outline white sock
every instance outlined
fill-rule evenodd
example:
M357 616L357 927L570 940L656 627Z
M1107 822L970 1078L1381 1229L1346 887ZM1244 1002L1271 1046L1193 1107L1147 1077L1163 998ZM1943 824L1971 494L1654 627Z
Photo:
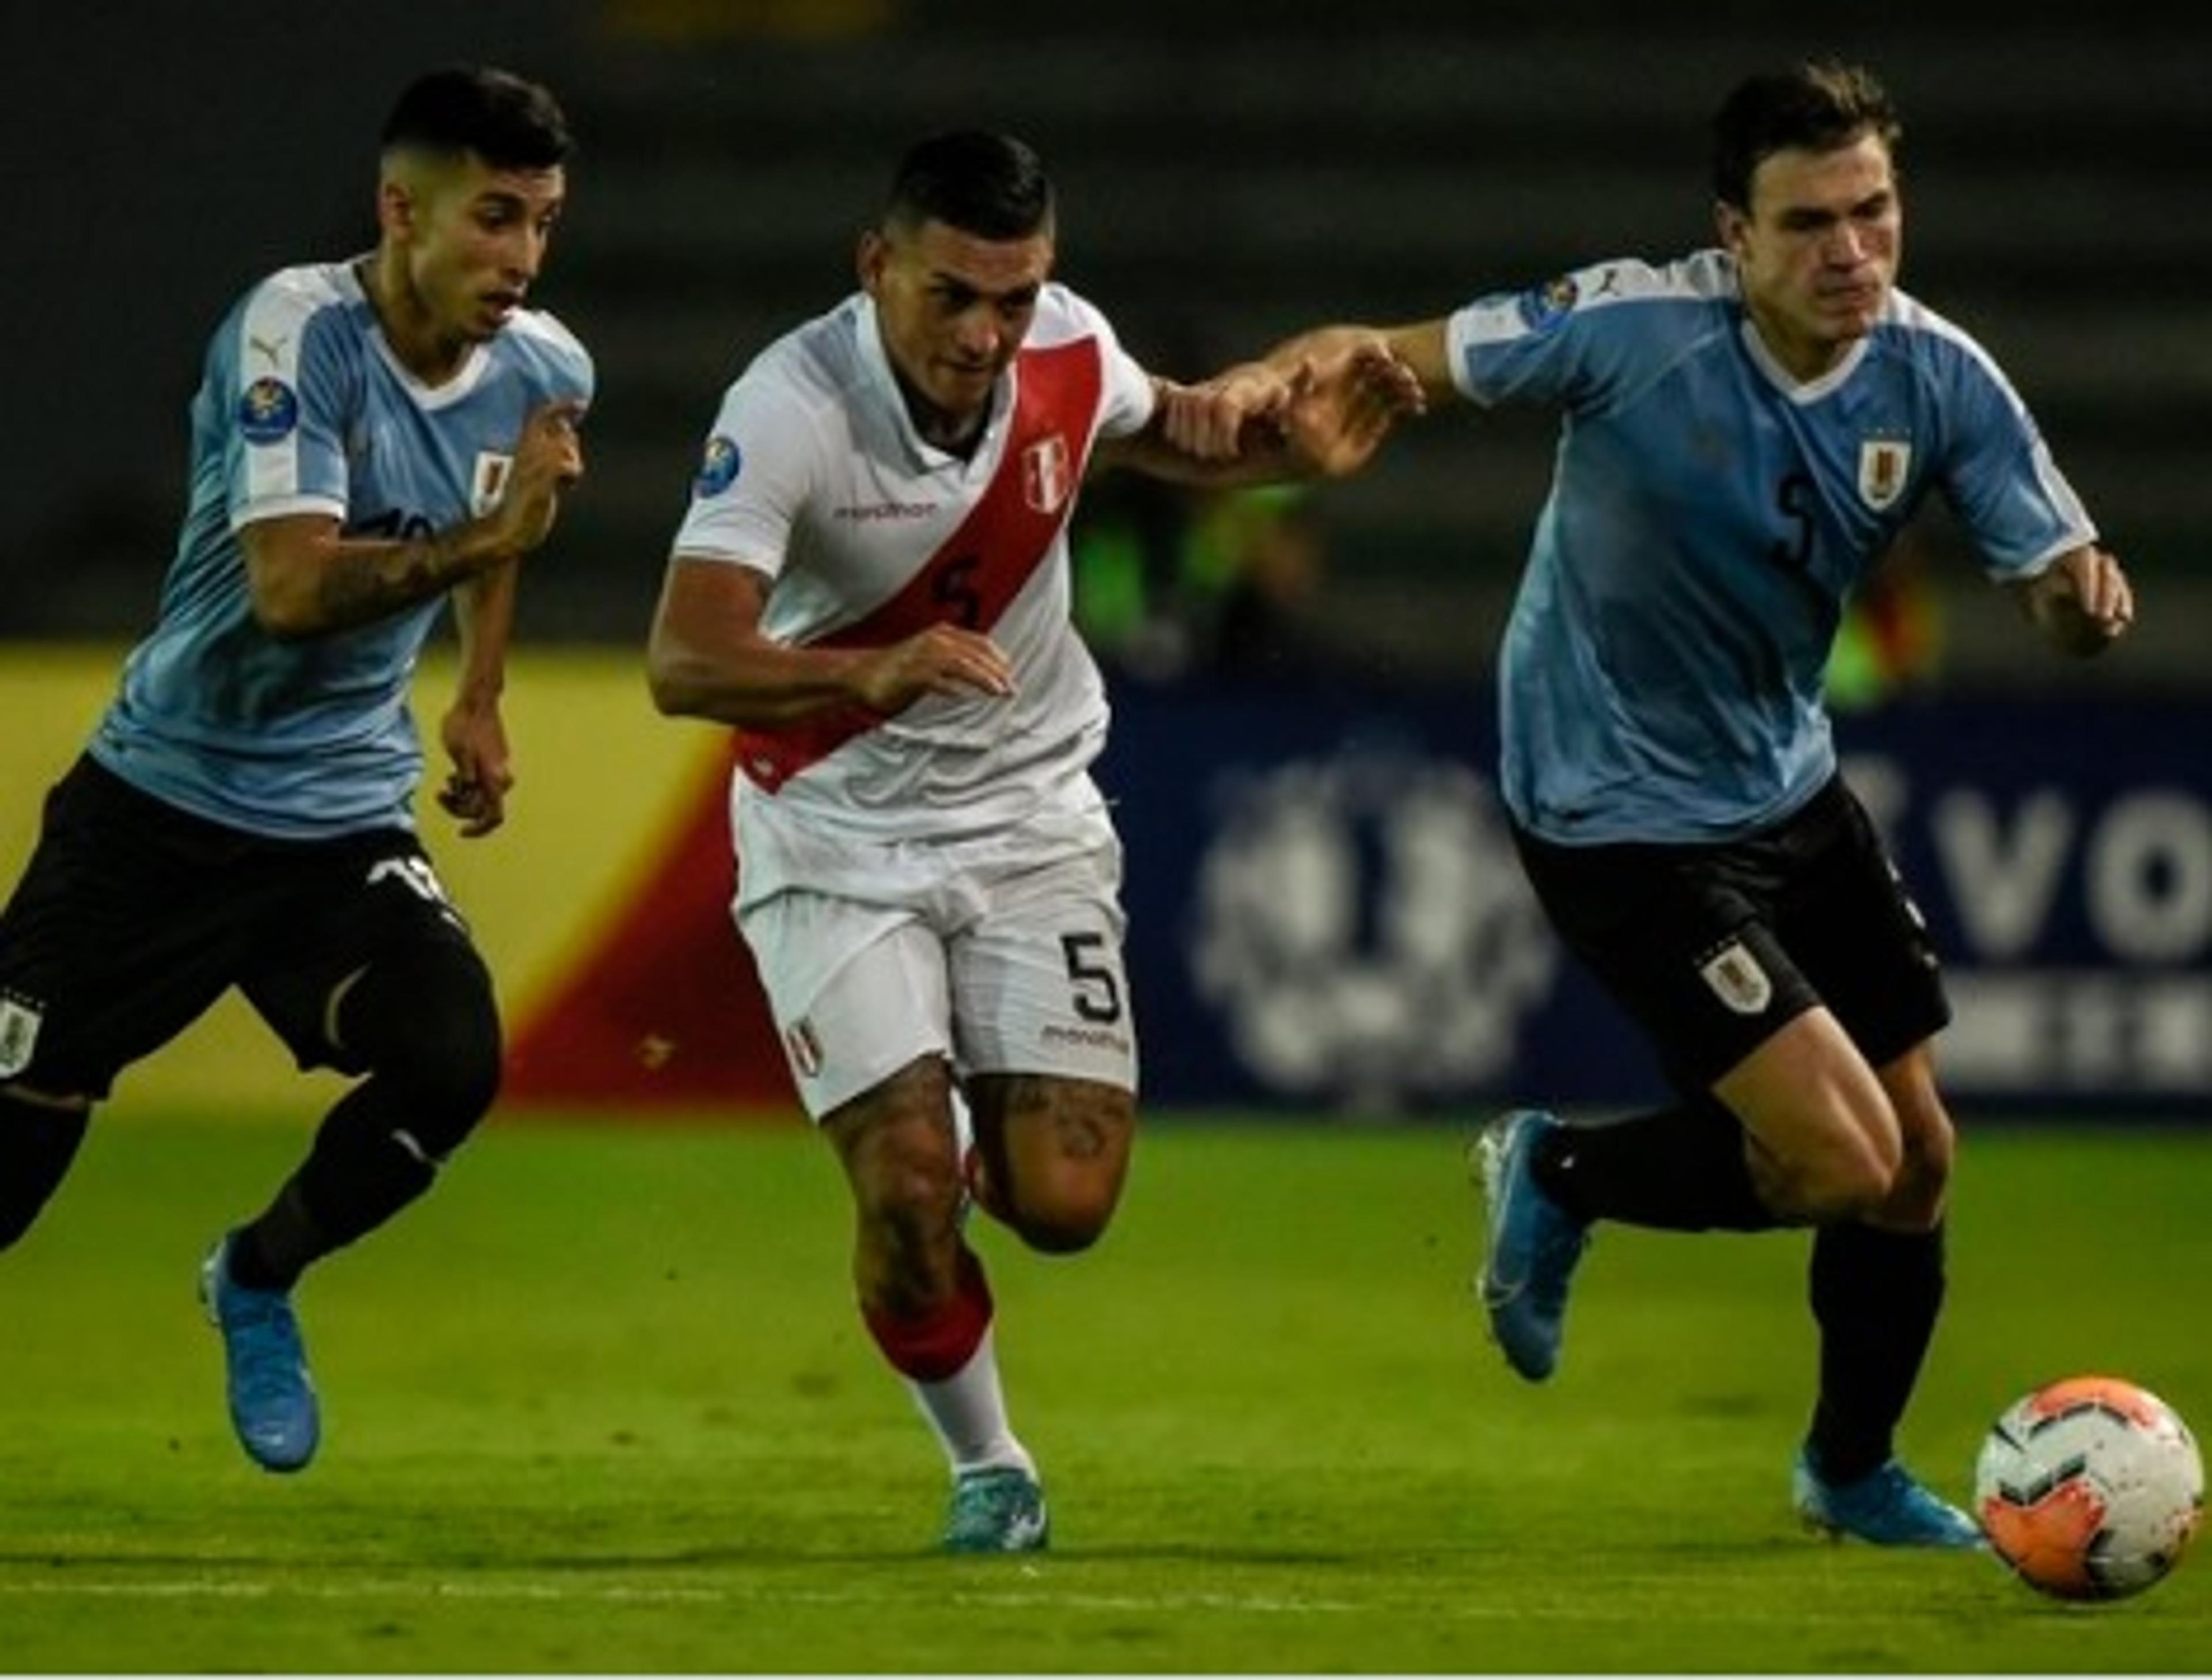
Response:
M908 1388L945 1450L953 1477L986 1469L1014 1467L1034 1477L1035 1462L1011 1431L994 1349L994 1332L988 1327L969 1361L951 1377L932 1383L907 1379Z

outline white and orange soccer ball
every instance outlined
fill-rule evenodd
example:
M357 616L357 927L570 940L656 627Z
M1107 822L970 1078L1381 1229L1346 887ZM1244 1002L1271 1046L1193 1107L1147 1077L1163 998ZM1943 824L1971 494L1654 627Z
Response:
M1996 1421L1984 1440L1976 1467L1975 1510L1995 1551L2025 1582L2047 1594L2069 1599L2112 1599L2138 1593L2164 1578L2179 1561L2200 1522L2203 1493L2203 1464L2190 1431L2173 1410L2147 1390L2121 1379L2081 1375L2053 1383L2022 1397Z

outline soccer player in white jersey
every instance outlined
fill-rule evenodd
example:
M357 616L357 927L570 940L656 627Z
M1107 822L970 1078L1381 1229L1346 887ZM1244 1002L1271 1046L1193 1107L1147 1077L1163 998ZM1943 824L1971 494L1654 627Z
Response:
M725 395L672 552L649 647L650 684L661 710L735 726L736 917L760 970L800 1098L842 1159L856 1207L855 1282L865 1324L937 1433L954 1477L947 1549L1024 1552L1046 1544L1048 1519L1033 1460L1009 1426L994 1351L992 1294L962 1227L969 1199L1041 1251L1073 1253L1099 1239L1121 1194L1134 1129L1138 1050L1122 956L1119 840L1090 771L1109 722L1099 674L1071 624L1066 527L1085 472L1112 462L1190 482L1224 483L1356 467L1415 390L1389 358L1356 356L1261 380L1238 463L1200 463L1166 441L1162 410L1191 397L1138 366L1094 307L1052 281L1054 196L1036 155L1011 137L956 131L915 146L898 169L881 221L859 241L860 293L762 351Z
M401 94L381 137L376 248L356 259L285 269L252 287L216 330L191 412L191 496L153 630L134 650L85 753L49 794L39 846L0 920L0 1248L21 1238L59 1184L115 1074L165 1044L235 985L301 1063L357 1075L266 1211L217 1240L201 1270L203 1300L225 1343L229 1415L245 1452L269 1470L295 1471L317 1451L321 1421L289 1291L307 1265L380 1226L424 1191L496 1093L501 1038L490 977L417 839L412 805L424 765L408 701L417 654L450 595L463 648L459 690L440 729L452 769L438 800L472 837L500 825L513 777L499 705L519 562L544 541L581 463L575 427L593 383L587 354L551 316L524 307L565 200L566 119L547 90L499 70L454 68L426 74Z
M1598 1220L1684 1231L1814 1226L1810 1297L1820 1334L1818 1400L1793 1475L1792 1501L1811 1525L1885 1544L1973 1547L1977 1528L1896 1462L1893 1440L1932 1336L1943 1289L1942 1221L1954 1136L1935 1080L1931 1039L1949 1019L1934 951L1871 824L1838 775L1820 682L1844 602L1929 493L1943 496L2033 621L2068 652L2096 654L2130 628L2132 593L2011 386L1972 338L1893 287L1902 237L1893 106L1863 69L1825 62L1747 80L1725 100L1713 125L1718 246L1663 266L1610 261L1413 326L1322 329L1279 348L1273 362L1376 337L1405 359L1432 402L1547 402L1565 412L1555 472L1502 649L1502 785L1528 874L1560 934L1650 1037L1679 1095L1673 1107L1592 1129L1530 1109L1504 1116L1480 1140L1490 1221L1479 1293L1512 1369L1541 1382L1559 1361L1569 1280ZM1200 420L1233 426L1237 405L1228 395Z

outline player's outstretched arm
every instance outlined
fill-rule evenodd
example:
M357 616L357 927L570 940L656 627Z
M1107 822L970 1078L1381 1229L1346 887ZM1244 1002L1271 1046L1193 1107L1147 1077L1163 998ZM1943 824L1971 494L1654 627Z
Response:
M722 559L678 553L669 562L647 647L647 681L657 709L665 715L696 717L739 727L774 727L837 708L858 705L888 716L927 694L1003 696L1012 692L1012 667L1003 651L988 636L947 624L934 624L893 645L866 648L789 646L761 633L769 580L762 570Z
M1447 342L1448 320L1440 318L1389 327L1340 325L1318 328L1285 342L1270 351L1264 360L1280 368L1304 361L1320 364L1378 351L1387 355L1418 391L1419 411L1451 401L1458 393L1450 374Z
M579 401L545 404L527 419L499 503L483 514L419 538L384 539L343 536L337 520L324 514L287 515L249 524L240 533L256 619L271 636L289 639L320 636L376 621L451 589L464 581L535 551L550 533L562 495L582 477L583 465L576 424L583 406Z
M2084 657L2100 653L2128 632L2135 619L2133 587L2117 557L2096 544L2087 544L2062 554L2034 577L2014 587L2029 618L2051 643L2064 652Z
M1399 421L1425 411L1426 399L1417 375L1393 350L1386 336L1372 330L1347 328L1299 340L1299 348L1234 366L1195 386L1156 379L1158 400L1152 423L1133 436L1101 442L1100 464L1129 466L1175 482L1214 487L1345 476L1364 466Z
M1443 321L1389 328L1348 325L1325 326L1285 341L1255 361L1236 365L1194 388L1165 417L1169 437L1180 447L1202 460L1234 459L1256 441L1266 441L1266 428L1299 419L1309 426L1308 446L1326 466L1330 451L1328 427L1340 427L1357 438L1380 416L1391 419L1418 415L1454 394L1445 359Z

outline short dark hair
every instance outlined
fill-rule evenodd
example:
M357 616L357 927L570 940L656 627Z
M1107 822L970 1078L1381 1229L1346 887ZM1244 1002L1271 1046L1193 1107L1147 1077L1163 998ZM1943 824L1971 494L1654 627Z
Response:
M549 89L502 70L477 66L447 66L421 76L404 90L387 119L381 137L380 150L417 149L450 155L473 153L496 169L547 170L562 164L573 149L573 140L562 109Z
M1024 239L1050 228L1054 214L1054 190L1037 152L1018 138L992 131L965 130L942 133L919 142L906 153L894 177L883 216L885 224L910 228L932 219L983 240L1003 240Z
M1732 90L1712 119L1712 188L1722 203L1748 210L1752 178L1760 161L1778 151L1795 149L1825 151L1849 145L1870 131L1894 154L1903 130L1889 96L1877 79L1865 68L1831 59L1808 60L1786 70L1750 76Z

